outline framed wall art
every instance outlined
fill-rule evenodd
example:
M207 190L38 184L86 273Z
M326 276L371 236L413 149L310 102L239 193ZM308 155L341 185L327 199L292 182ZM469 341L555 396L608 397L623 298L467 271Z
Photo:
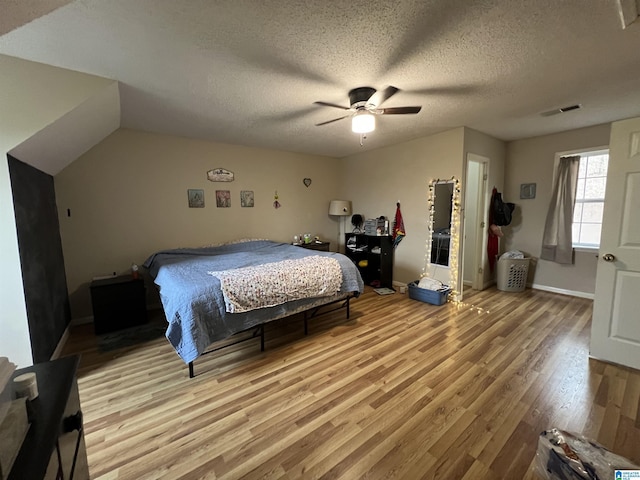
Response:
M189 208L204 208L205 205L204 200L204 189L188 189L188 202Z
M207 180L214 182L229 182L234 181L234 173L226 169L222 168L215 168L207 172Z
M240 193L241 203L241 207L254 207L254 191L241 191Z
M536 195L536 183L528 183L526 184L521 184L520 187L520 199L534 199Z
M231 196L229 190L216 190L216 206L219 208L229 208L231 205Z

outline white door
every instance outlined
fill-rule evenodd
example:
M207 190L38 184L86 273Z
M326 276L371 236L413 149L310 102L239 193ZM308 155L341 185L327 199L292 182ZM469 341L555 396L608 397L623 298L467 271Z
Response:
M640 369L640 117L613 123L610 141L610 153L601 240L598 263L591 337L591 356L603 360Z
M485 208L485 199L488 195L486 167L490 159L469 152L467 156L467 162L465 188L465 195L463 215L464 221L463 226L464 232L462 249L463 253L463 282L471 284L472 289L479 290L484 289L484 270L487 263L485 246L487 233L486 225L487 219L487 212Z

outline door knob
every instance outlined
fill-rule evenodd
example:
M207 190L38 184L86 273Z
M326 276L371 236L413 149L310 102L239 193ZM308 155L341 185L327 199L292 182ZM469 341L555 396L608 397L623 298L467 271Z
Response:
M604 261L608 262L612 262L615 260L615 256L613 254L609 253L605 254L602 257Z

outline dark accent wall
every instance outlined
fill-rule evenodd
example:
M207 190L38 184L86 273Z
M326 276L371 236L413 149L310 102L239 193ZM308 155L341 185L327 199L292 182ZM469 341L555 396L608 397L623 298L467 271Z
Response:
M28 320L34 363L48 361L71 319L56 203L53 177L9 155L8 161L13 197L20 257Z

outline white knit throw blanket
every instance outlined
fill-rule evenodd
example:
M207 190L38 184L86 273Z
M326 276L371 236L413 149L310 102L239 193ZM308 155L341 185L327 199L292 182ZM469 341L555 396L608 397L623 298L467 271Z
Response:
M239 313L261 308L275 306L294 300L335 295L340 289L342 282L342 272L338 261L332 258L321 256L311 256L298 259L288 260L260 265L222 271L212 271L207 273L220 279L226 312L233 313Z

